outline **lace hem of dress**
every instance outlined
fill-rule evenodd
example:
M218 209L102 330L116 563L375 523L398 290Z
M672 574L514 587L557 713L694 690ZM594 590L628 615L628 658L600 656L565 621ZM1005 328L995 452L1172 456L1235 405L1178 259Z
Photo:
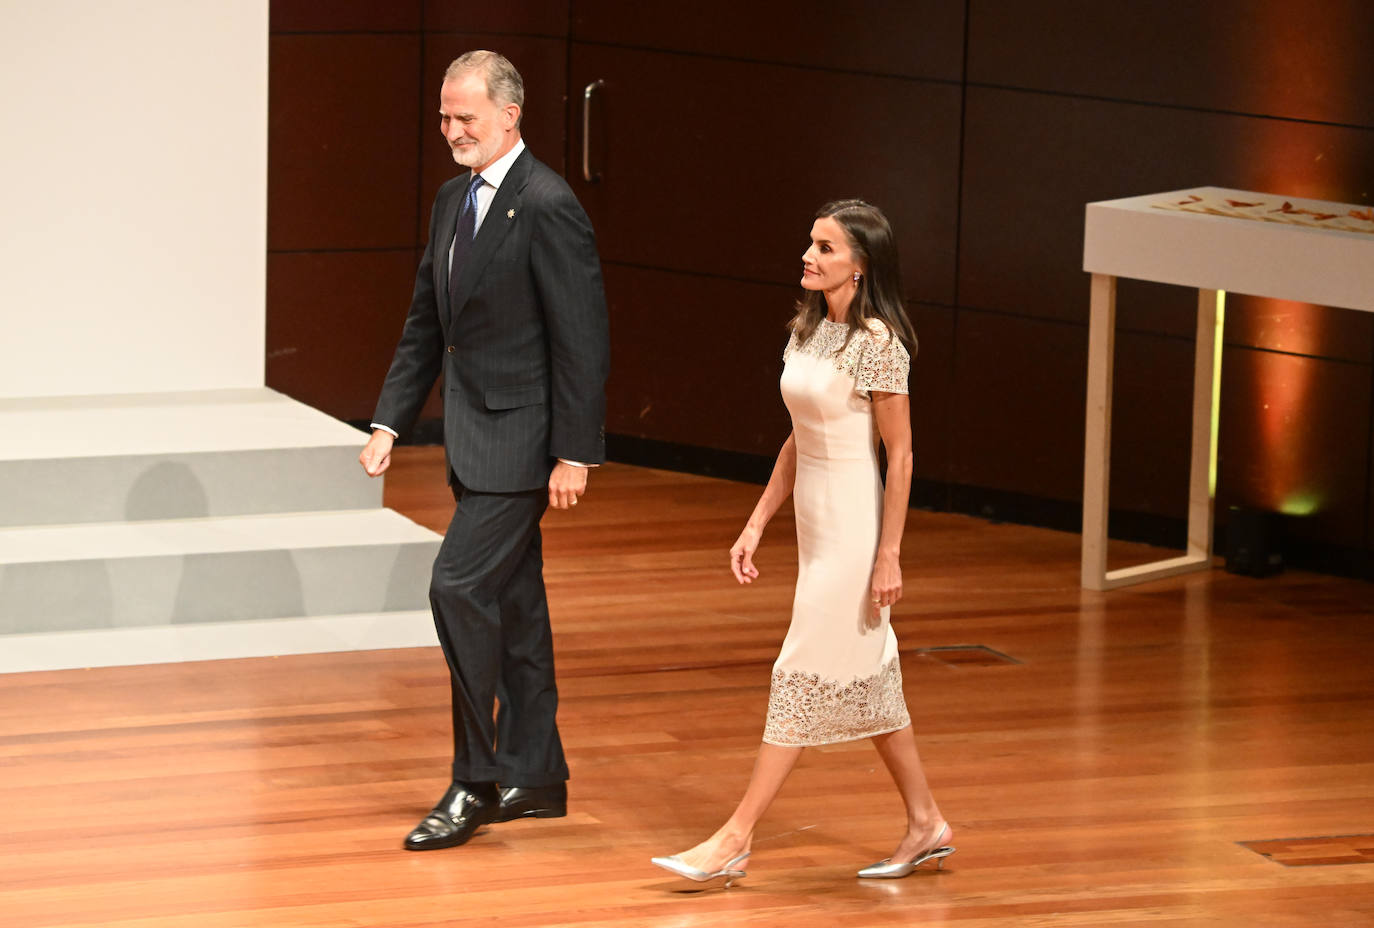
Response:
M814 746L855 740L898 730L910 724L903 693L899 661L895 657L873 676L856 678L846 683L826 679L815 673L774 669L763 741L780 746Z
M871 390L907 394L910 368L910 356L900 340L890 333L885 325L875 319L868 322L868 334L859 333L847 341L849 328L847 324L823 320L805 343L798 343L795 333L791 335L783 353L784 361L795 352L823 358L831 357L837 369L856 379L855 391L868 400Z

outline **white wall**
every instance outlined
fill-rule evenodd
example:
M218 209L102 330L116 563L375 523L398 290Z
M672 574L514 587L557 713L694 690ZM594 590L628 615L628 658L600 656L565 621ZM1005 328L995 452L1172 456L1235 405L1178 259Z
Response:
M0 217L0 398L262 386L264 373L268 0L0 0Z

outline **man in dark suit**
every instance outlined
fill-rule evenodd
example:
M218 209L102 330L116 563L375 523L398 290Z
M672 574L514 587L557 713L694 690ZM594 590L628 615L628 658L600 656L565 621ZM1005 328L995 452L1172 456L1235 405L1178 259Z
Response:
M412 427L436 378L443 371L445 460L457 506L434 565L430 597L440 642L451 672L454 745L452 783L431 813L406 837L405 848L420 850L460 845L488 822L565 815L567 769L555 719L557 703L550 624L542 576L540 520L546 508L574 507L586 489L588 469L604 460L604 383L608 366L607 317L592 226L564 179L526 151L519 129L524 93L521 77L507 59L491 51L467 52L448 67L441 91L441 127L456 161L472 170L443 184L434 202L427 247L417 273L412 301L360 461L371 476L388 468L393 439Z

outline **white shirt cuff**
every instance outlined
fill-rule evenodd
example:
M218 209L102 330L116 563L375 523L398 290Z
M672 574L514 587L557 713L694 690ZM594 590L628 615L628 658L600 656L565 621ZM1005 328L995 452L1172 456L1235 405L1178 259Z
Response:
M564 463L574 467L589 468L594 468L600 466L599 464L592 464L561 458L557 459L562 463Z

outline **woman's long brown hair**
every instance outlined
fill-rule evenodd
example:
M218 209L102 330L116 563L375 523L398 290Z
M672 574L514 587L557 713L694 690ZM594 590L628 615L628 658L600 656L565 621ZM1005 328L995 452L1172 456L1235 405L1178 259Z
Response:
M827 203L817 211L815 218L832 218L840 225L863 271L847 316L849 330L845 344L858 332L866 329L869 319L878 319L903 342L911 356L916 353L917 339L903 302L898 256L890 225L880 209L859 199L844 199ZM796 303L796 314L789 324L799 344L807 341L828 313L826 301L822 291L806 291Z

